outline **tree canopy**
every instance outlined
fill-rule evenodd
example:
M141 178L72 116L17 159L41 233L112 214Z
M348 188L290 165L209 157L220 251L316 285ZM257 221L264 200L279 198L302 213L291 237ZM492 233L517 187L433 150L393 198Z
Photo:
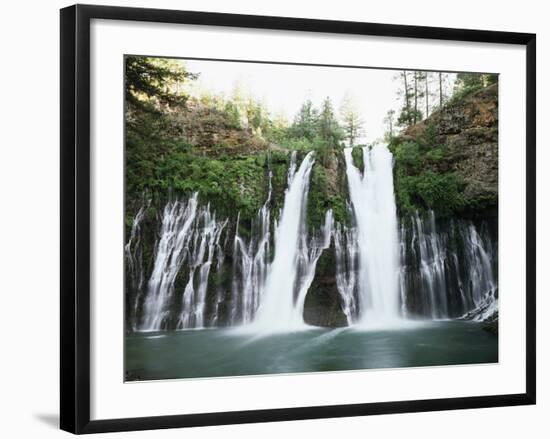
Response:
M186 96L180 91L180 87L187 81L198 79L198 74L188 72L181 63L175 60L167 59L136 56L127 56L125 60L125 86L127 103L131 104L151 107L154 102L158 104L176 105L182 103Z

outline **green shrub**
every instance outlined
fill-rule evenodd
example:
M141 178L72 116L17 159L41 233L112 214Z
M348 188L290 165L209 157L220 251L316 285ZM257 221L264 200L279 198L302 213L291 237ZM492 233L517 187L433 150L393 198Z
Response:
M435 163L444 160L448 152L446 147L438 143L437 129L434 124L429 124L422 135L413 140L402 140L394 139L390 145L395 161L394 182L397 205L401 211L410 213L417 209L432 209L442 216L449 215L464 208L465 204L461 191L462 187L460 179L453 172L437 172L429 166Z
M484 88L483 85L477 84L479 85L475 85L467 86L459 90L455 91L450 99L444 105L447 107L454 105L465 97L475 92Z
M460 210L463 206L462 197L459 192L460 187L457 176L452 173L437 174L432 171L426 171L416 177L414 182L415 188L415 192L422 200L427 208L435 210L444 215L449 214L453 211Z
M417 208L430 209L437 211L439 215L444 216L449 215L456 211L460 211L464 206L464 201L461 191L460 182L457 176L453 173L447 173L439 174L429 170L413 176L407 175L402 169L396 172L395 185L398 206L402 211L410 213L414 212Z

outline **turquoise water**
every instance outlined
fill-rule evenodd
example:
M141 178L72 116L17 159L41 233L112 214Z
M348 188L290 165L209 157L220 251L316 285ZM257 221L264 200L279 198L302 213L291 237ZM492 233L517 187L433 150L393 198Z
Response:
M482 324L462 321L443 321L413 324L397 329L360 330L350 328L328 329L314 328L296 332L262 335L247 334L241 330L227 329L210 329L155 333L136 333L127 336L125 341L126 381L188 378L219 377L266 374L331 371L486 363L498 362L498 337L482 329Z

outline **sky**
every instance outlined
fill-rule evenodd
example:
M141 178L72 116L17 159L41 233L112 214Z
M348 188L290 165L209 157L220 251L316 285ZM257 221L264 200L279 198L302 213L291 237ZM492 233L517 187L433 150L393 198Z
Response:
M364 136L359 141L364 142L371 142L382 139L387 128L384 119L388 110L394 109L397 115L402 105L402 99L398 97L397 91L401 83L395 78L398 72L394 70L288 65L249 63L221 61L184 60L187 70L194 73L200 73L199 79L194 82L190 90L191 94L198 94L202 91L229 96L238 82L245 91L266 105L271 114L284 113L290 122L304 101L309 98L318 109L327 96L331 98L336 114L345 95L352 94L363 121Z

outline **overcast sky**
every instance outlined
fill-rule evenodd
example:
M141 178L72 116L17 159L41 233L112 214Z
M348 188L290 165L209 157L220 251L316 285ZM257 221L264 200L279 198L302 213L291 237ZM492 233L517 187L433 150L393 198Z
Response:
M389 109L400 110L402 103L396 94L401 82L394 79L397 72L393 70L285 65L216 61L184 60L189 72L200 73L200 78L194 84L190 92L199 93L203 89L215 94L222 93L229 97L237 82L241 83L246 91L265 104L272 114L283 112L290 122L306 98L310 98L316 107L320 106L325 97L330 96L338 116L341 102L346 93L351 93L355 99L364 124L365 136L362 141L370 142L383 138L385 130L384 117Z

